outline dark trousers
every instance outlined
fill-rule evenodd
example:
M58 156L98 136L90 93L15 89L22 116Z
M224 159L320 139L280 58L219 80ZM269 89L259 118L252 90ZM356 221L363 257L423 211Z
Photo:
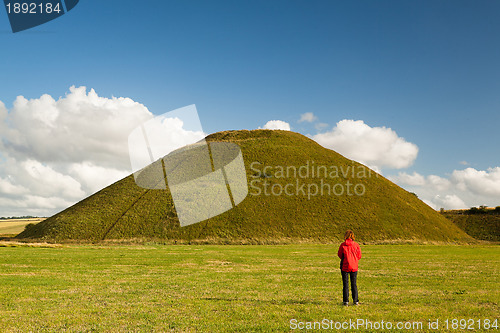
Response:
M348 302L349 300L349 277L351 282L351 287L353 302L358 302L357 277L357 272L347 272L341 271L342 275L343 287L343 302Z

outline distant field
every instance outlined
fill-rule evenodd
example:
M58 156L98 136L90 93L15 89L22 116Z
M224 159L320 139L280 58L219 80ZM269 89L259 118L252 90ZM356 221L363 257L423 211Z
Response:
M46 219L44 218L34 218L32 219L18 219L4 220L0 220L0 235L14 235L18 234L23 231L26 225L30 223L32 223L36 224Z
M459 332L451 329L453 319L472 319L475 331L487 331L478 327L478 320L498 320L500 309L500 246L362 245L363 254L359 274L360 306L341 307L341 284L335 246L320 245L244 246L135 245L131 246L70 246L50 248L0 247L0 332L7 332L166 332L291 332L290 320L295 319L299 322L320 321L326 318L338 322L361 319L377 322L422 322L422 329L405 330L430 332L426 322L439 320L441 331ZM375 329L365 330L362 326L353 331L384 331ZM443 329L448 318L449 330Z

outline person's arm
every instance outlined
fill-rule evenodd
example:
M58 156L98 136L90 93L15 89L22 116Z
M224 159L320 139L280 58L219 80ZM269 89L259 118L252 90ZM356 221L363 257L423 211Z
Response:
M343 258L342 243L339 247L338 253L338 257L341 259L343 259Z

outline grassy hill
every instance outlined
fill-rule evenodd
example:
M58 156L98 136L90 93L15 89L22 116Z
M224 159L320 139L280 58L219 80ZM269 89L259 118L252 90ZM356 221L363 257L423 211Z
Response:
M446 211L441 214L447 218L467 233L477 239L489 241L500 241L500 207L498 207L494 210L490 210L474 208L470 210L456 210Z
M172 239L185 241L206 240L217 242L244 240L250 242L274 242L283 240L324 242L335 241L341 238L345 230L349 228L354 230L360 241L405 240L467 241L472 240L465 232L411 194L362 165L352 161L300 134L286 131L257 130L253 131L229 131L216 133L207 137L208 142L232 142L241 146L250 188L247 198L233 209L208 220L181 228L169 190L149 190L137 187L132 176L123 179L39 224L27 227L17 238L37 238L49 240L93 240L143 238ZM324 188L324 195L309 196L293 188L294 195L264 195L265 183L269 188L282 189L288 184L303 184L305 189L327 183L332 187L329 195ZM319 176L312 174L312 169L322 166L328 170ZM305 171L307 165L310 173L305 177L292 173L293 169Z

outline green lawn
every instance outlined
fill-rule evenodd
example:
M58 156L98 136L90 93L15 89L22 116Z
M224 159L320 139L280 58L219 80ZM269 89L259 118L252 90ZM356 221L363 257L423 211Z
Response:
M360 263L359 280L360 306L341 307L341 282L335 246L325 245L227 246L151 245L147 246L71 246L51 248L15 247L0 247L0 332L90 332L164 332L219 332L223 331L252 332L291 331L290 321L307 322L328 319L339 322L362 319L378 322L421 321L426 332L428 319L442 321L456 319L499 320L500 280L500 246L362 245L363 257Z

